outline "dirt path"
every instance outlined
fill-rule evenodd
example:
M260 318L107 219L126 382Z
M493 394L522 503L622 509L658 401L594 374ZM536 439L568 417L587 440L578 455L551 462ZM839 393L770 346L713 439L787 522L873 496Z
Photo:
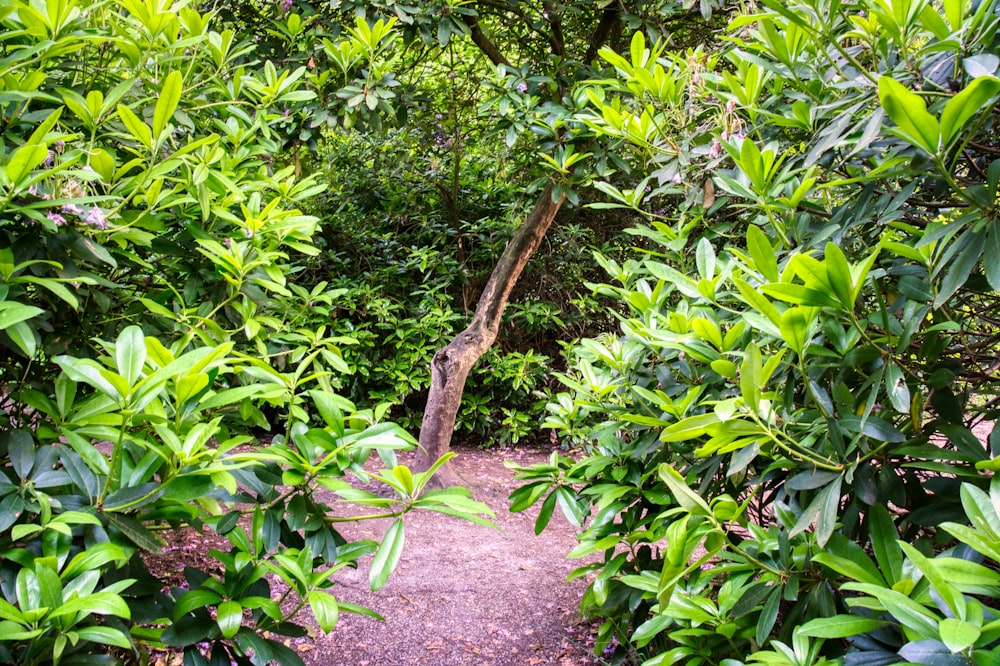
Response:
M502 532L427 511L408 515L405 549L398 569L384 588L374 595L368 588L366 561L359 569L339 578L333 593L341 600L367 605L383 615L385 622L345 613L332 634L299 639L292 643L310 666L579 666L603 663L592 656L591 625L580 622L576 607L586 584L581 580L565 583L566 575L583 562L564 558L575 544L574 529L557 512L547 530L537 537L533 531L535 513L510 514L505 500L514 486L513 473L502 465L505 457L522 464L544 460L544 454L529 451L491 452L463 449L453 463L477 499L492 506ZM345 537L380 538L389 523L380 520L344 527Z

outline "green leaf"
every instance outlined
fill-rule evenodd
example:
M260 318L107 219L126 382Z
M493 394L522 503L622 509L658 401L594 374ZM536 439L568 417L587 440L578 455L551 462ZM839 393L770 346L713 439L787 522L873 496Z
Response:
M950 99L945 106L941 116L941 131L943 143L946 149L950 146L966 123L972 118L977 116L984 117L988 112L994 98L1000 91L1000 79L994 76L982 76L975 79L965 88Z
M161 554L165 542L159 537L146 528L139 520L123 514L110 512L104 514L112 525L118 528L127 538L142 549L155 554Z
M863 583L848 582L842 585L843 590L861 592L877 599L886 610L899 622L913 631L925 636L933 636L937 634L938 618L929 610L900 592L880 586ZM847 605L857 605L848 598Z
M0 301L0 330L4 330L9 328L14 325L45 313L43 309L33 306L26 305L15 301Z
M764 605L758 618L756 629L756 640L758 644L763 645L767 640L774 626L777 619L782 593L781 586L775 586Z
M174 621L178 620L183 616L196 609L215 605L222 601L221 596L214 591L200 588L185 592L178 598L174 605L172 616Z
M762 375L762 361L759 347L752 341L744 352L744 359L741 365L739 382L742 397L747 408L756 413L759 408L764 383Z
M31 434L23 428L19 428L10 432L7 437L8 455L15 473L21 481L27 479L34 465L36 447Z
M812 308L792 307L782 313L779 328L782 338L792 350L801 356L806 345L810 338L811 324L815 317L815 312Z
M869 509L869 528L872 547L883 576L890 587L895 585L902 578L903 562L903 554L897 542L898 538L898 532L887 509L879 503Z
M13 153L6 166L6 176L10 183L16 187L27 177L29 173L42 163L48 157L49 151L45 145L29 144L20 147Z
M849 615L837 615L827 618L816 618L807 622L796 630L806 636L818 638L845 638L862 634L876 630L885 625L883 621Z
M555 508L557 496L555 492L551 492L546 498L542 505L534 525L535 534L539 536L548 524Z
M126 128L139 143L148 150L152 150L152 133L150 127L131 110L126 106L119 104L117 107L118 114Z
M826 292L816 289L797 284L787 283L774 283L764 285L760 288L761 292L777 299L790 303L804 306L840 308L839 302Z
M854 311L854 285L850 266L842 249L834 243L827 243L825 247L825 261L828 280L842 306L847 311Z
M134 387L141 376L146 357L146 348L144 336L141 329L137 326L129 326L122 331L116 342L115 353L117 368L120 375L124 377L130 387Z
M945 578L937 568L935 561L925 556L913 546L900 540L899 544L908 558L925 577L941 599L948 605L952 614L964 620L966 611L966 604L962 592L952 585Z
M14 324L6 329L6 333L11 339L26 356L33 359L37 350L37 344L34 331L27 323L22 321Z
M640 625L633 633L630 637L637 647L641 648L648 644L651 640L674 622L674 618L667 614L657 614L652 617Z
M333 630L338 622L339 610L339 606L337 600L330 594L321 590L313 590L309 592L307 599L316 620L322 630L327 633Z
M96 592L85 596L73 598L63 604L51 612L51 617L74 616L78 613L106 615L112 615L127 619L131 619L131 613L128 605L120 595L109 592Z
M668 487L675 500L687 511L693 515L712 516L712 511L706 502L688 486L684 478L678 471L665 463L660 465L658 472L660 477Z
M230 639L234 637L242 625L243 619L243 607L236 601L228 600L219 604L217 611L217 616L216 620L223 638Z
M776 256L773 248L765 233L757 225L750 225L747 232L747 248L757 270L770 282L778 282L779 274Z
M122 631L106 626L95 625L93 626L80 627L73 629L79 639L83 641L115 646L127 649L134 647L128 637ZM74 658L73 663L79 663Z
M937 119L928 112L925 103L921 97L890 77L880 76L878 83L879 99L884 109L898 127L898 134L906 141L932 155L937 154L941 141L941 132Z
M401 556L404 542L404 525L401 518L397 518L387 531L372 561L370 573L370 586L373 592L382 588L397 565Z
M159 139L176 108L180 100L182 92L182 76L180 70L174 70L169 73L164 80L156 104L153 117L152 133L154 138Z
M709 427L714 425L720 422L719 416L713 412L686 418L664 429L660 436L660 440L666 442L679 442L697 438L707 433Z
M954 618L945 618L939 625L939 631L942 642L954 653L963 652L974 645L982 633L981 628L971 623Z

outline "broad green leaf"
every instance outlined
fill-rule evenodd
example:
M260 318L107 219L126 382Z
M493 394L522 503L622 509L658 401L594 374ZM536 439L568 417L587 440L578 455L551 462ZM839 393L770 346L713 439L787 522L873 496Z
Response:
M897 411L904 414L909 414L911 397L910 391L901 368L895 363L890 362L887 366L885 377L885 384L886 392L893 407Z
M840 304L833 296L821 290L791 283L774 283L763 285L760 289L763 293L789 303L805 306L839 308Z
M6 165L6 176L8 180L15 188L27 177L29 173L40 165L49 155L48 148L44 145L28 144L16 149Z
M708 504L696 493L690 488L684 478L678 471L665 463L660 465L658 472L660 477L668 487L675 500L687 511L693 515L711 516L712 512Z
M119 374L123 376L129 387L134 387L141 376L146 356L146 348L144 336L141 329L137 326L129 326L122 331L116 342L115 352L116 362Z
M134 647L129 638L121 631L112 627L97 625L73 628L73 631L76 635L82 641L114 646L126 649L130 649Z
M316 620L322 630L327 633L333 630L338 622L339 610L339 606L337 601L332 594L322 590L313 590L309 592L307 599Z
M923 99L889 76L880 76L878 83L879 97L881 104L889 116L897 125L900 136L913 145L932 155L937 154L941 141L941 132L937 119L929 113Z
M675 618L667 614L656 614L636 628L629 639L634 642L637 647L642 648L665 629L675 622Z
M405 537L403 520L398 517L390 527L378 548L371 564L370 577L370 586L373 592L381 589L385 584L398 563L401 556Z
M547 496L542 505L534 525L534 531L536 535L540 534L548 524L555 508L557 497L556 493L552 492Z
M834 243L826 243L824 256L828 280L842 306L848 311L854 311L854 286L851 268L842 249Z
M782 586L775 586L773 590L765 602L758 619L755 632L757 643L763 645L773 629L779 612L782 595Z
M130 109L127 106L119 104L117 107L118 114L126 128L136 141L148 150L152 150L152 133L150 127Z
M820 638L846 638L874 631L883 626L885 622L875 619L842 614L827 618L816 618L807 622L796 630L806 636Z
M941 599L948 605L952 614L960 619L965 620L966 604L963 594L948 581L944 577L935 565L935 561L925 556L913 546L900 540L899 544L908 558L926 578Z
M950 99L945 106L941 116L941 133L944 146L946 150L956 138L963 127L972 118L978 116L982 117L986 115L995 98L1000 91L1000 79L994 76L980 76L972 81L969 85Z
M116 527L130 540L142 549L155 554L161 554L165 542L142 524L139 520L121 513L109 512L104 514L110 522Z
M942 642L954 653L963 652L974 645L982 633L981 628L971 623L954 618L946 618L939 624L939 631Z
M779 328L783 339L800 357L811 336L811 325L816 313L810 308L792 307L782 313Z
M230 639L234 637L242 625L243 617L243 607L236 601L228 600L219 604L217 611L217 616L216 620L223 638Z
M165 78L154 109L152 132L154 139L159 140L161 135L174 112L181 98L183 81L180 70L173 70Z
M36 449L34 440L29 431L22 428L8 432L7 441L8 456L14 471L19 479L26 480L34 467Z
M756 343L751 342L744 353L744 359L740 369L740 389L745 405L755 413L758 411L762 392L765 383L762 376L762 364L760 350Z
M869 529L872 547L881 571L890 587L896 584L902 578L903 562L903 555L898 543L898 532L887 509L881 505L877 504L869 509Z
M106 615L113 615L127 619L131 618L131 612L128 605L120 595L109 592L96 592L89 595L71 599L52 611L51 617L74 616L78 613Z
M841 587L845 590L861 592L875 598L895 619L903 625L925 636L932 636L937 635L938 619L936 615L918 603L900 592L883 587L869 584L848 582ZM848 605L858 605L847 599Z
M706 434L709 427L720 422L719 416L713 412L712 413L704 414L686 418L664 429L660 436L660 440L666 442L679 442L697 438Z
M34 330L26 322L22 321L14 324L6 328L6 333L24 354L29 358L34 358L37 350L37 343Z
M8 329L15 324L22 322L45 313L45 310L34 306L27 305L14 301L0 301L0 330Z
M756 225L750 225L747 232L747 248L757 270L770 282L778 282L779 274L776 256L773 248L765 233Z

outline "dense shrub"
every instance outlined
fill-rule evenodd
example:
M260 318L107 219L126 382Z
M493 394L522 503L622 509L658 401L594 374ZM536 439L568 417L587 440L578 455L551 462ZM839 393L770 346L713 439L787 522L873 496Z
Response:
M541 529L558 503L574 521L591 515L572 557L601 553L604 559L577 572L593 574L581 608L603 619L598 649L617 644L616 657L654 665L758 662L772 664L996 663L998 578L997 466L1000 442L994 430L985 444L971 431L996 419L996 292L1000 285L996 104L1000 91L996 2L765 2L760 9L732 21L724 53L673 53L636 35L629 55L602 52L619 77L589 89L592 112L579 118L592 129L633 144L653 173L631 187L603 185L612 205L648 211L651 223L634 230L645 249L624 262L603 260L611 282L594 287L626 307L619 335L583 340L548 422L560 435L587 448L579 462L555 454L550 464L521 471L526 484L512 495L516 511L542 500Z
M23 664L148 662L150 646L183 650L185 663L296 664L302 661L282 640L306 633L300 612L309 607L323 630L332 629L340 611L369 612L330 595L339 570L372 553L371 586L378 589L398 562L404 531L401 515L412 509L440 510L482 522L487 509L456 488L423 495L428 477L395 464L395 451L413 445L404 431L332 392L347 367L339 347L353 341L316 325L312 302L331 304L336 297L319 284L308 291L290 281L319 250L312 244L318 219L300 212L301 203L324 188L275 161L286 110L316 97L302 86L305 68L290 70L252 61L252 48L231 31L215 31L210 16L167 2L90 3L12 0L0 3L0 462L0 662ZM225 546L174 576L148 570L144 559L184 528L212 531ZM359 503L396 519L380 543L347 541L337 530L343 501ZM371 477L361 467L375 450L387 464L378 476L392 491L392 499L351 488L344 476ZM268 446L256 444L250 428L274 431ZM348 52L364 33L347 35ZM288 593L271 598L279 579Z
M297 281L324 281L337 290L334 330L357 341L341 350L352 372L344 389L353 400L391 405L393 419L417 429L429 382L432 355L464 327L495 261L525 215L523 191L529 184L512 175L514 165L493 159L464 132L461 157L452 149L435 151L426 147L459 141L447 122L428 111L425 118L432 132L400 129L377 136L331 135L325 145L326 155L318 160L331 186L309 209L323 221L323 253ZM552 368L561 351L558 341L569 341L604 320L595 298L581 292L584 279L599 270L589 256L596 248L612 253L620 220L610 226L581 210L571 210L554 233L551 244L533 260L507 312L498 347L489 351L473 372L457 423L459 438L488 445L517 443L535 430L540 422ZM452 173L451 160L460 161L458 174Z

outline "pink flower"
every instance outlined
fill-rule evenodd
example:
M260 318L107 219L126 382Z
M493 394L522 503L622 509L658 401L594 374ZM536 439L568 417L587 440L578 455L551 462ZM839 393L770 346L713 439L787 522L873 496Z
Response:
M102 209L95 205L91 208L86 217L85 221L87 224L103 230L108 229L108 224L104 213Z
M66 219L62 216L55 212L51 212L46 215L47 219L53 222L57 226L62 226L66 224Z

